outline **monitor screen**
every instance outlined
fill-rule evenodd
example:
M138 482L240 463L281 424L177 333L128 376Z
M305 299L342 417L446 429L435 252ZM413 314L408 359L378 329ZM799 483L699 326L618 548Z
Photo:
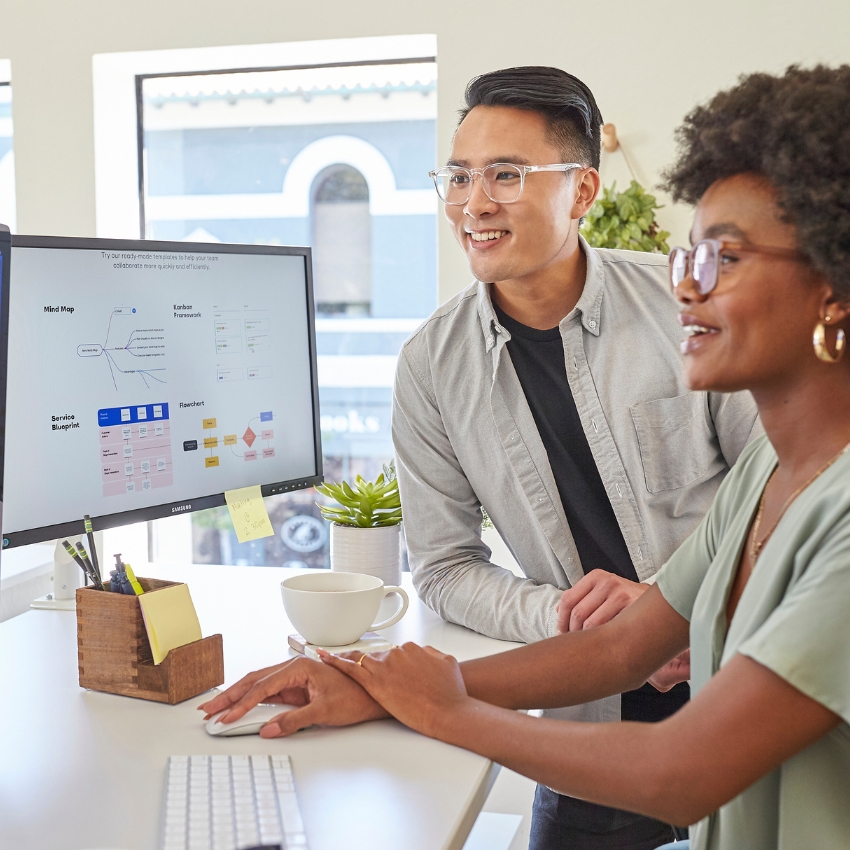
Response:
M306 248L13 236L9 294L8 443L17 447L5 468L4 548L82 531L82 516L90 514L96 529L222 505L225 491L260 484L265 496L319 483L322 474L310 251Z

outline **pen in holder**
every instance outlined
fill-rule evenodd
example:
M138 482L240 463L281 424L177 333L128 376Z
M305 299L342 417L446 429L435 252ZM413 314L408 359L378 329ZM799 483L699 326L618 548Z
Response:
M224 683L222 635L217 634L170 650L162 664L155 665L138 597L85 587L76 590L79 682L83 688L173 704L193 697ZM180 583L137 577L146 594Z

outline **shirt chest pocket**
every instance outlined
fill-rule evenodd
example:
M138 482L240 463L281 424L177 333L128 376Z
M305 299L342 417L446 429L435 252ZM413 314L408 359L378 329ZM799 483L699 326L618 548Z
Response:
M677 397L657 399L632 405L630 411L637 436L647 489L651 493L682 488L701 477L716 458L718 449L706 412L707 399L705 393L691 392Z

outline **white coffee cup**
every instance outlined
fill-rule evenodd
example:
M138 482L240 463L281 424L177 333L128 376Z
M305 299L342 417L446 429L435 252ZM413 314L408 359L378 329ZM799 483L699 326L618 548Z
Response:
M300 635L312 644L320 646L341 646L356 642L366 631L387 628L400 620L408 610L409 600L405 590L396 586L385 586L382 580L370 575L329 571L295 576L281 582L282 599L287 616ZM382 622L374 622L384 597L392 593L399 594L402 604L394 615Z

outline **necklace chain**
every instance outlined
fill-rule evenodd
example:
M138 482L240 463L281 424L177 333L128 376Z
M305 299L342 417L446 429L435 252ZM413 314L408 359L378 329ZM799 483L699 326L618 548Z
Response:
M749 553L751 562L755 562L766 544L774 532L789 506L801 493L850 449L850 443L848 443L810 478L793 492L783 505L774 524L762 540L758 541L758 536L765 503L767 487L774 476L778 467L774 469L769 477L761 496L756 516L754 522L752 540Z

